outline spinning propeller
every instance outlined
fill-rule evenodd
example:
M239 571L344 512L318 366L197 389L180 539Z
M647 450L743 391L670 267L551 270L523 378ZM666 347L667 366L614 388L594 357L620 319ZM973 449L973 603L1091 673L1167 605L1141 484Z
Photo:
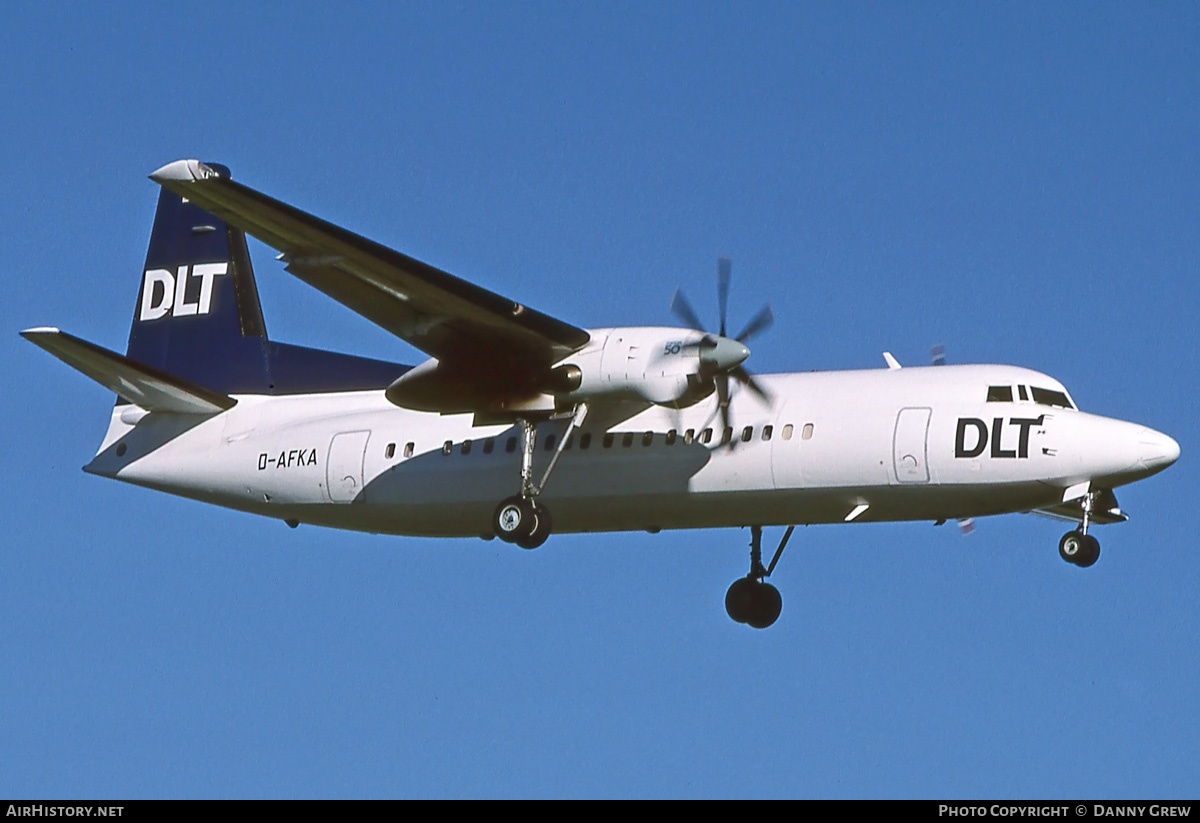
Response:
M706 330L681 290L677 289L671 303L672 311L691 328L704 334L704 338L688 346L698 349L701 379L712 381L715 386L723 428L731 428L729 405L730 397L729 380L731 376L770 404L771 397L742 364L751 353L744 343L772 326L774 318L769 304L764 306L747 324L740 334L733 338L727 337L727 311L730 282L731 262L726 256L718 259L718 274L719 330L716 335Z

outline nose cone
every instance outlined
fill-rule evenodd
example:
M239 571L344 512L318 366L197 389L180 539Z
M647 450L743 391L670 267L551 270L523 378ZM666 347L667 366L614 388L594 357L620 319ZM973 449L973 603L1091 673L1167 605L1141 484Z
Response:
M1176 461L1180 453L1179 444L1169 436L1135 423L1081 413L1070 416L1071 424L1063 428L1072 432L1069 440L1078 451L1080 475L1069 475L1077 480L1090 479L1100 487L1114 487L1146 478L1158 473Z
M1142 428L1139 433L1138 440L1138 463L1147 470L1153 472L1161 471L1174 463L1180 455L1180 447L1174 439L1164 434L1148 428Z
M750 352L748 348L737 340L724 337L714 336L712 348L702 354L702 359L721 371L728 371L737 367L749 357Z

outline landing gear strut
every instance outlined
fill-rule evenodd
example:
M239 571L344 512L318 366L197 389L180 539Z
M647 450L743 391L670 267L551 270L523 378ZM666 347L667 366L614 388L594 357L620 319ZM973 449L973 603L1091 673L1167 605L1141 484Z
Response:
M1061 538L1059 545L1060 556L1066 561L1080 567L1090 567L1098 560L1100 553L1100 546L1098 540L1087 533L1094 504L1095 493L1090 492L1082 497L1081 506L1082 510L1081 523L1078 529L1067 533Z
M734 621L759 629L767 628L777 620L781 612L782 600L778 590L772 585L765 582L765 578L770 576L794 530L794 526L788 527L768 567L763 568L761 548L762 526L751 526L751 563L748 575L734 581L727 591L725 602L727 612Z
M498 538L526 549L533 549L542 545L551 534L552 522L548 509L537 501L537 497L544 488L574 429L582 424L587 412L586 404L580 403L573 411L571 419L539 483L535 485L533 481L533 458L537 443L536 423L525 417L518 421L522 430L521 442L520 493L500 501L493 518L493 531Z

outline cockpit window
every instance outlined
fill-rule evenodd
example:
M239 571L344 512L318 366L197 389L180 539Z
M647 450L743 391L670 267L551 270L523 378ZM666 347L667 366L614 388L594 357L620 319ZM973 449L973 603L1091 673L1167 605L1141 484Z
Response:
M987 402L1012 402L1013 398L1012 390L1011 386L1006 385L1002 386L989 386L987 396Z
M1031 387L1032 396L1035 403L1042 405L1072 409L1074 408L1070 401L1064 393L1059 391L1035 387Z

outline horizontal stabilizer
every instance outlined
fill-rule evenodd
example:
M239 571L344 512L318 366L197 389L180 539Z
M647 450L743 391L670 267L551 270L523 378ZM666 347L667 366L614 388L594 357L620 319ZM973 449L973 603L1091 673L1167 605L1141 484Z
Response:
M53 328L35 328L20 332L23 337L127 400L149 411L211 415L233 407L237 401L230 397L168 374Z

